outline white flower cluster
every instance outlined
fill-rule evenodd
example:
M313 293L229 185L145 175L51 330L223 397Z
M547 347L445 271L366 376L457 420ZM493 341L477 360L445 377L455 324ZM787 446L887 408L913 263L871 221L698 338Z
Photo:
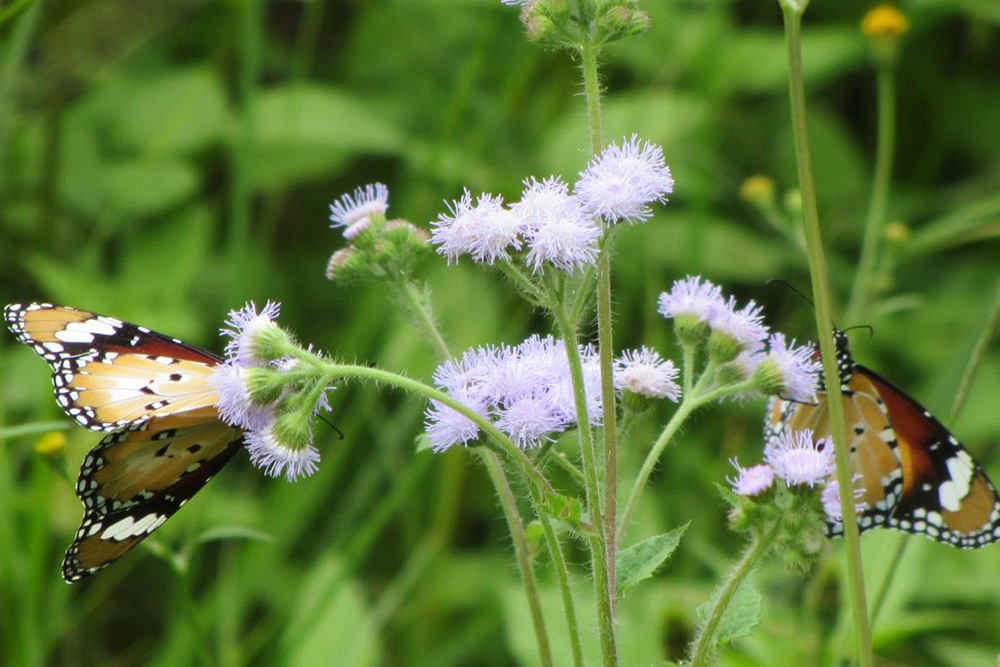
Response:
M673 181L660 148L634 136L620 145L611 145L589 164L570 193L569 185L560 178L527 179L520 201L505 207L502 197L484 193L475 198L467 189L460 199L448 204L449 211L432 223L431 241L451 263L468 254L476 262L489 264L512 259L512 254L526 250L523 260L535 273L550 265L562 271L575 271L596 263L598 244L603 232L601 221L607 224L644 221L652 215L651 202L664 202L673 189Z
M577 422L575 398L565 346L562 340L534 335L517 346L487 346L467 350L459 360L448 361L439 366L434 375L434 382L440 388L472 410L490 419L520 447L531 448L547 442ZM677 399L681 390L672 380L678 374L672 363L661 359L654 351L645 349L627 352L615 363L615 383L620 389L656 398ZM434 451L442 451L456 444L466 444L478 438L481 430L474 421L440 402L432 401L426 412L426 430ZM581 346L580 352L588 418L592 424L599 423L602 411L599 357L593 346Z

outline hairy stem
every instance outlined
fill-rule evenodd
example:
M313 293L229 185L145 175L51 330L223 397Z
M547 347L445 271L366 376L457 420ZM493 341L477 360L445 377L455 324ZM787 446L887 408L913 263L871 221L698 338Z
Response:
M553 666L551 651L539 597L537 583L523 526L511 488L497 456L490 450L481 450L481 456L496 489L507 520L514 545L515 553L522 580L525 587L539 651L539 656L543 667Z

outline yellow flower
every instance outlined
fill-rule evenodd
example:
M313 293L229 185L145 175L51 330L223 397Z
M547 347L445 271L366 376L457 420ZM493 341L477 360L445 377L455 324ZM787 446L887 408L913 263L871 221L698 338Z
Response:
M887 223L884 233L886 239L891 242L899 243L908 240L911 234L910 228L904 223L897 221Z
M906 16L890 4L880 4L869 11L861 21L861 30L863 34L873 39L886 38L897 38L906 32L909 26Z
M740 191L740 195L741 199L749 203L760 204L767 203L773 200L775 192L775 186L774 182L770 177L763 175L755 175L746 179L741 186Z
M42 456L51 456L58 455L65 448L66 442L66 437L62 431L54 431L45 434L36 441L35 446L35 451Z

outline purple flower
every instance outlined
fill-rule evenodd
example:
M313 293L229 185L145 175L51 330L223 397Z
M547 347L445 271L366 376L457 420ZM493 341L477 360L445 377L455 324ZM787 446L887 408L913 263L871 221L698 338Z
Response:
M773 469L776 475L785 481L788 486L792 486L805 484L811 487L824 482L834 472L835 466L833 447L829 439L825 438L813 443L813 431L807 429L794 432L784 430L765 446L764 459Z
M616 388L651 398L666 398L675 402L680 398L681 387L674 381L679 373L672 361L662 359L658 353L650 348L643 347L639 350L628 350L615 362L614 377Z
M768 328L763 324L762 309L752 300L741 309L737 309L735 299L731 297L719 307L717 303L714 312L710 314L708 322L712 330L726 336L734 341L743 350L756 351L763 348L768 335Z
M344 237L349 241L370 225L372 216L384 217L387 209L389 192L386 186L380 183L374 183L358 188L351 194L345 194L330 205L330 220L335 224L331 226L344 228Z
M737 471L737 478L727 478L735 493L742 496L756 496L770 488L773 482L775 474L774 470L766 464L759 464L746 469L742 468L735 458L730 461Z
M261 332L268 328L277 326L274 320L278 317L280 310L280 303L268 301L259 314L254 302L248 302L242 309L230 311L229 316L225 323L229 328L222 328L220 333L231 338L225 349L226 355L230 361L245 367L259 367L267 364L268 360L260 358L256 349L256 339Z
M784 334L776 333L771 335L768 341L768 351L761 363L759 372L774 375L773 384L777 394L792 401L805 402L814 402L821 368L820 364L814 359L814 349L810 346L802 346L796 347L794 339L787 344Z
M273 407L269 405L256 405L252 402L245 383L246 369L232 362L218 365L213 371L209 380L216 388L218 393L218 400L216 404L221 420L233 426L253 430L264 429L273 418Z
M521 396L497 409L496 426L510 436L517 445L523 449L529 448L551 439L551 434L564 430L568 424L564 416L555 410L551 400L544 394L537 396L528 394Z
M438 246L437 252L445 256L450 264L463 255L470 254L476 262L492 264L499 260L509 260L508 249L520 250L519 230L519 220L503 207L502 197L486 194L481 194L473 205L471 193L466 189L462 198L448 205L450 214L442 214L432 225L431 241Z
M839 484L837 480L833 480L824 487L821 496L822 503L826 515L830 521L839 523L843 521L843 515L839 492ZM855 511L858 513L863 512L868 505L864 502L855 502ZM857 500L864 495L864 488L853 488L853 497ZM855 482L862 477L856 474L853 481Z
M669 319L686 316L697 318L701 322L708 323L711 317L726 307L720 288L699 276L687 276L686 278L675 282L670 291L661 293L658 302L658 310L662 316Z
M317 465L320 459L320 454L312 444L296 447L283 442L276 432L274 421L265 428L248 432L246 439L246 446L253 464L263 470L265 474L271 477L285 476L286 480L290 482L296 481L299 477L306 477L315 473L318 469Z
M479 437L480 429L476 422L459 412L438 401L431 401L431 405L425 413L425 430L429 438L433 451L441 452L457 444L465 445ZM482 414L485 414L485 407L480 401L473 399L460 389L449 392L452 397L466 405L471 409Z
M674 182L669 169L665 164L662 149L633 135L629 140L608 146L602 153L592 160L575 185L575 193L585 209L609 223L615 223L623 220L634 223L644 221L652 215L650 204L655 201L664 202L673 189Z

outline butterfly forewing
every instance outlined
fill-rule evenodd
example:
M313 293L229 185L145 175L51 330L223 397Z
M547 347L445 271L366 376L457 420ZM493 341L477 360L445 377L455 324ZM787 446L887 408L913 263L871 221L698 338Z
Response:
M3 314L10 329L52 366L56 400L68 414L90 430L109 432L84 460L75 489L85 508L83 520L63 563L63 576L74 583L109 565L159 527L207 483L243 444L243 431L220 422L216 408L217 392L209 377L222 360L209 353L140 326L88 311L46 304L9 305Z
M13 304L5 308L5 320L19 340L27 344L52 366L56 401L72 418L91 430L110 432L155 418L213 405L217 399L214 387L207 380L213 369L221 360L213 355L148 329L88 311L47 304Z

